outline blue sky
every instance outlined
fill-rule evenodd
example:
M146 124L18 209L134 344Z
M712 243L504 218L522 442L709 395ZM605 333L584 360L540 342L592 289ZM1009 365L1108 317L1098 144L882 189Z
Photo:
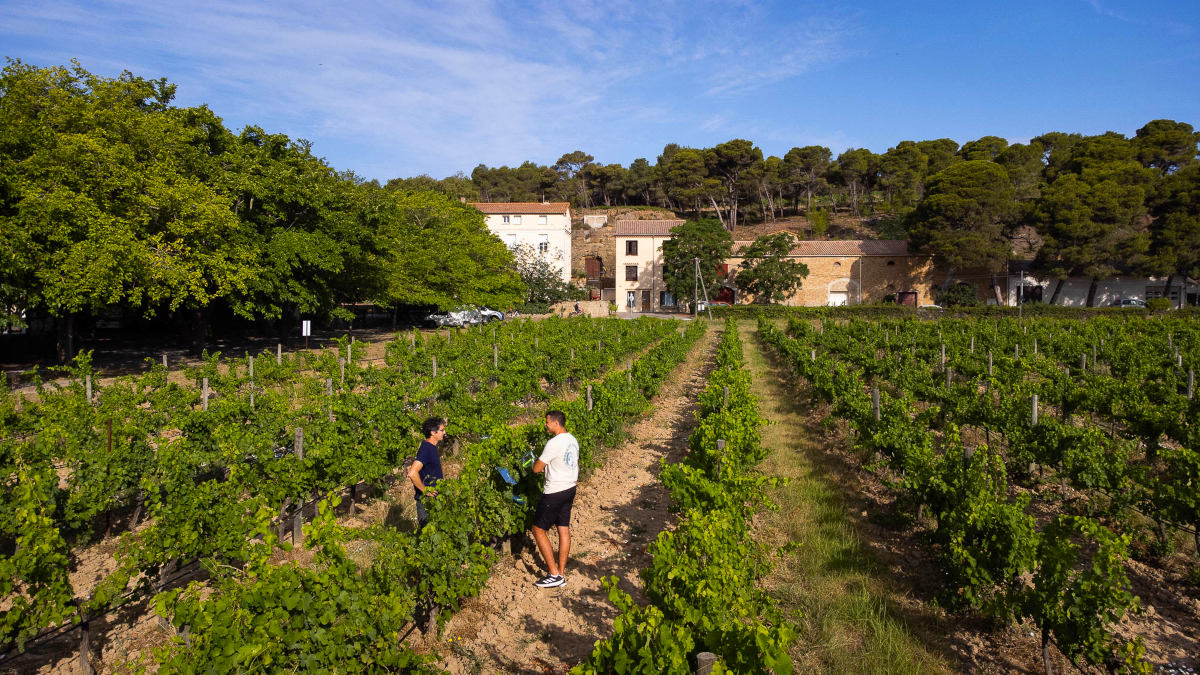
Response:
M235 131L249 124L314 142L314 151L336 167L381 180L424 173L440 177L486 165L551 164L562 154L580 148L601 162L628 164L637 157L655 158L668 142L703 148L734 138L750 138L767 154L782 155L793 146L824 144L837 153L854 146L882 152L900 141L949 137L961 142L992 134L1020 142L1047 131L1132 133L1150 119L1169 118L1200 126L1200 1L1057 0L994 2L858 2L850 3L603 0L528 2L356 2L232 2L0 0L0 53L37 65L62 65L74 58L94 73L166 77L178 85L177 105L207 104Z

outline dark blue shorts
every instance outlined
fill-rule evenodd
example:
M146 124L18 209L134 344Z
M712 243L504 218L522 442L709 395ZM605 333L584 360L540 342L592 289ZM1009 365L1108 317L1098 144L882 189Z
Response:
M569 527L571 513L576 492L576 486L563 491L543 495L536 508L534 521L534 525L543 530L549 530L553 527Z

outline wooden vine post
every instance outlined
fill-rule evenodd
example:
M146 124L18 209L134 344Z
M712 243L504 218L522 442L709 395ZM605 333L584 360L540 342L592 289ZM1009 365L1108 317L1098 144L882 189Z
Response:
M872 400L874 420L877 422L881 420L880 391L878 385L872 387L871 396L872 394Z
M587 410L592 412L593 408L593 404L592 385L588 383L586 391L586 398Z
M207 411L209 406L209 400L210 394L209 381L207 377L202 379L202 410Z
M303 540L303 531L302 533L304 503L302 499L298 504L294 514L292 527L293 543L296 544ZM296 455L300 460L304 460L304 448L303 444L304 436L302 428L297 427L294 433L294 446Z
M281 343L277 343L276 356L277 365L281 365L282 361L282 347Z

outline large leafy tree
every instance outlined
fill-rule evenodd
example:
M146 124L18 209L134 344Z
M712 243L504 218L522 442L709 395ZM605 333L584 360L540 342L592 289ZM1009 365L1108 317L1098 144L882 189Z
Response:
M1008 176L1002 167L990 161L974 160L957 163L930 177L926 184L924 197L908 218L909 238L916 248L933 256L935 263L946 270L943 288L949 288L954 272L963 268L984 268L992 274L995 288L995 276L1005 268L1010 248L1005 232L1015 213L1014 193Z
M763 152L750 141L742 139L735 139L717 145L704 152L706 166L709 175L718 180L721 187L720 194L726 206L729 216L727 220L723 218L715 194L710 194L710 200L720 219L731 231L737 227L740 201L743 195L752 190L748 180L753 169L759 168L763 161Z
M811 213L813 196L819 194L828 187L826 176L831 164L831 149L821 146L792 147L784 156L784 174L788 183L796 186L806 195L806 214Z
M860 202L863 197L868 195L872 182L876 159L875 155L868 149L855 149L851 148L839 155L833 170L832 174L838 182L846 188L849 193L852 209L856 215L861 215Z
M1154 120L1137 130L1134 142L1139 159L1145 166L1155 168L1163 174L1169 174L1182 167L1195 163L1197 158L1197 145L1200 136L1190 124L1162 119Z
M1200 279L1200 164L1193 163L1166 177L1146 200L1155 219L1150 227L1151 241L1151 270L1156 273L1167 275L1167 284L1172 285L1176 274Z
M1145 209L1145 197L1155 177L1154 170L1143 167L1136 157L1136 148L1120 134L1110 133L1071 140L1069 156L1061 164L1057 174L1043 189L1031 212L1031 218L1045 242L1038 253L1038 264L1045 274L1061 280L1071 276L1082 275L1092 279L1087 304L1093 306L1099 280L1108 278L1120 272L1143 272L1152 263L1147 254L1150 244ZM1050 302L1056 302L1062 287L1061 283L1056 286Z
M22 289L22 301L30 311L42 312L58 320L60 359L74 351L75 317L112 307L133 308L149 314L159 310L199 311L217 300L231 300L243 295L254 274L254 250L219 190L209 181L213 165L204 158L221 139L220 122L204 110L193 112L170 108L175 87L164 80L147 80L125 73L115 79L92 75L80 66L41 68L11 60L0 76L0 248L0 286Z
M801 287L802 281L810 273L806 264L787 258L797 239L787 231L774 234L759 237L741 252L743 260L734 279L738 289L753 296L756 303L778 303L784 301Z
M879 180L887 201L902 209L910 207L921 197L929 159L913 141L903 141L878 158Z
M374 300L386 306L401 304L427 304L448 310L464 304L506 307L521 303L526 290L514 266L513 256L501 240L487 229L484 217L478 210L439 194L424 192L399 192L382 195L372 222L378 229L379 264L382 282Z
M732 251L732 236L719 221L710 218L686 222L671 229L671 238L663 243L662 250L664 265L664 281L668 291L677 299L689 304L696 300L698 284L701 289L700 297L704 297L705 289L709 298L713 298L721 286L717 273L718 268ZM697 279L696 264L698 259L701 279Z
M569 195L573 196L576 206L591 206L590 192L588 188L589 170L593 165L594 157L580 150L576 150L561 156L552 168L557 172L563 188L564 196Z

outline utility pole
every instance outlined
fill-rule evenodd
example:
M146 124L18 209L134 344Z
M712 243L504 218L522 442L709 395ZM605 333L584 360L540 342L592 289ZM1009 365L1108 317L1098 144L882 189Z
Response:
M1022 318L1023 312L1024 290L1025 286L1024 279L1024 269L1021 270L1020 284L1017 296L1017 300L1019 311L1019 322Z
M708 299L706 286L702 282L702 276L699 263L699 257L693 259L694 261L697 284L703 292L704 298L706 305L706 310L710 321L712 320L711 309L711 301Z

